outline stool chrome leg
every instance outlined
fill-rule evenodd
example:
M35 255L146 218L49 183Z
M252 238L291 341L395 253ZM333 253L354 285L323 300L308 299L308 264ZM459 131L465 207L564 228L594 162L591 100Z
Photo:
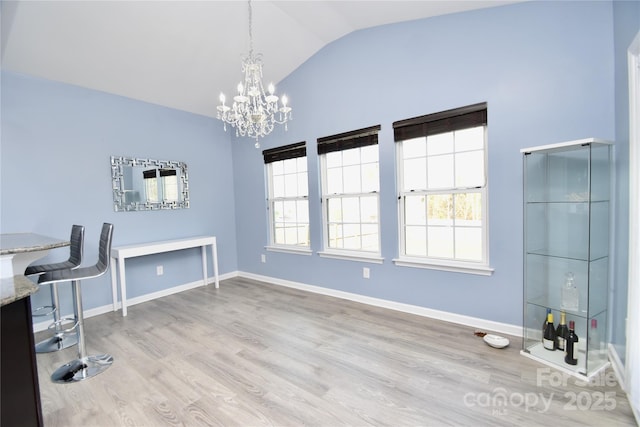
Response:
M60 367L52 374L51 379L53 382L60 383L78 382L92 377L106 370L113 362L113 357L108 354L86 356L83 315L80 281L73 281L72 286L74 305L74 310L77 322L78 358Z
M54 327L55 325L54 335L49 338L39 342L35 345L36 353L44 353L58 351L72 346L77 344L77 334L70 334L71 331L63 331L61 327L62 321L60 317L60 307L57 287L57 283L51 283L50 288L53 309Z

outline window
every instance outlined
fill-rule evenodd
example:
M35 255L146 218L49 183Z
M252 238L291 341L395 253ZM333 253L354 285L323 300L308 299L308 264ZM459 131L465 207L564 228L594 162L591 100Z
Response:
M174 202L178 200L178 184L177 171L174 169L152 169L143 171L143 175L145 188L145 199L147 203Z
M177 171L174 169L160 169L159 172L162 181L162 185L163 201L167 202L174 201L178 201L178 188Z
M308 249L310 245L309 224L307 165L305 142L299 143L263 151L268 183L268 204L270 231L270 245L274 247Z
M380 125L364 129L318 139L318 152L321 164L324 249L323 256L342 255L347 257L364 258L380 261L379 198L378 133Z
M491 274L488 265L487 195L486 164L486 136L487 114L486 103L456 109L393 123L394 135L397 144L400 233L400 258L395 264L446 269L483 274Z
M157 187L157 169L152 169L150 170L143 171L143 175L145 187L146 202L151 203L155 203L159 202L159 197Z

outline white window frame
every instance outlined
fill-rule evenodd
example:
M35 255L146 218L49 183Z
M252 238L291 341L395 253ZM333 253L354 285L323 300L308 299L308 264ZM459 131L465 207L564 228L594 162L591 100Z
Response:
M483 155L484 167L484 185L477 187L458 187L433 189L405 190L404 183L404 170L403 141L397 141L396 155L397 163L398 209L399 257L393 260L396 265L400 266L433 269L482 275L491 275L494 269L489 266L489 227L488 204L488 150L487 127L485 123L484 128ZM481 260L477 261L425 256L410 256L406 254L406 236L405 232L407 225L405 221L405 197L409 195L416 196L422 195L425 197L438 194L460 194L463 193L478 193L481 197L481 219L482 253ZM455 244L455 233L451 244ZM453 132L453 129L441 133ZM462 127L454 130L463 130ZM454 224L454 234L456 228Z
M144 175L145 195L145 203L156 203L160 202L158 190L158 170L149 170L144 172L144 174L150 174L151 171L155 174L153 177Z
M275 197L273 183L273 167L274 161L267 162L265 153L265 170L267 186L267 214L269 230L268 235L269 242L265 248L270 251L311 255L311 248L310 224L309 217L307 223L296 222L297 225L306 224L309 235L308 240L306 245L281 243L276 243L276 232L275 211L274 207L275 203L292 201L297 203L303 200L307 205L307 212L309 211L308 194L308 166L305 171L307 188L307 195ZM304 142L283 147L279 147L271 150L265 150L263 153L278 151L284 152L291 148L296 149L304 147ZM276 161L286 161L295 160L297 163L301 158L306 164L307 158L306 151L304 156L298 155L292 158L286 158ZM301 173L298 170L296 174Z
M380 193L379 189L380 185L379 167L380 163L377 136L380 126L373 127L359 130L320 139L319 144L321 140L329 140L333 138L336 141L343 141L354 140L360 137L364 137L375 134L375 138L376 142L372 144L351 146L347 142L344 149L336 150L343 152L352 149L360 149L370 145L375 145L378 152L378 190L369 192L345 192L332 194L328 194L327 169L327 153L319 154L321 183L322 228L323 230L323 250L318 253L322 257L358 261L381 264L384 260L381 255L381 239L380 212ZM342 199L345 198L356 198L360 200L363 198L376 198L376 209L377 221L376 225L378 241L376 251L370 251L359 249L337 248L330 246L329 223L328 211L330 200ZM363 222L361 218L359 224L371 224L373 223ZM362 168L362 158L359 164Z
M163 202L173 202L178 200L179 189L178 178L176 172L168 175L163 175L162 170L160 175L162 186L162 196ZM175 172L175 170L172 171Z

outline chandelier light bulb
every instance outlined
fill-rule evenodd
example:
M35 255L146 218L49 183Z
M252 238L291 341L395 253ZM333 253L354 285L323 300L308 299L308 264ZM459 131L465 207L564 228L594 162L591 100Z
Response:
M231 107L225 105L225 97L221 92L220 99L221 105L217 107L217 118L223 121L225 132L227 123L236 129L236 137L245 136L255 139L256 148L260 147L259 140L271 133L276 124L284 124L287 131L287 123L291 118L291 108L287 106L288 101L286 96L282 96L282 107L278 109L278 101L279 97L275 95L275 87L272 82L268 85L266 93L262 81L262 55L253 53L252 22L252 15L251 0L248 4L249 16L249 54L242 61L243 80L237 86L238 94L233 97L233 103Z

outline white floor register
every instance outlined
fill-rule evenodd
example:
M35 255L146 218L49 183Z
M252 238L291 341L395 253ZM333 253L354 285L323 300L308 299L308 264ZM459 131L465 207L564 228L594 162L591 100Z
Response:
M202 259L203 285L208 285L207 260L207 247L211 245L215 283L215 287L219 288L216 236L199 236L189 238L130 245L117 247L113 247L111 251L111 274L113 301L113 311L117 311L118 292L117 291L119 279L122 310L122 315L126 317L127 313L125 259L130 258L185 249L201 247ZM116 275L116 265L118 271Z

